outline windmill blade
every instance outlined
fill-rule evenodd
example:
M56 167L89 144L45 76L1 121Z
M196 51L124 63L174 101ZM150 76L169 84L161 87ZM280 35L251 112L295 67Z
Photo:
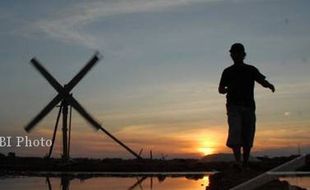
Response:
M31 61L31 62L33 65L43 76L59 93L63 94L64 89L54 77L42 66L36 58L32 58Z
M81 115L96 129L97 129L97 130L101 128L101 125L94 119L92 117L78 102L77 100L76 100L71 96L66 99L68 104L69 104Z
M99 59L99 53L96 53L90 60L80 71L66 86L67 91L70 92L74 87L88 72L97 62Z
M97 130L100 129L111 138L120 145L128 151L138 159L142 159L142 157L140 156L127 146L110 133L105 129L87 113L85 109L71 96L69 97L68 97L67 101L71 106L75 108L75 110L79 112L91 125L97 129Z
M36 124L48 114L62 99L62 96L59 94L48 104L44 108L27 126L26 124L25 130L28 132L34 128Z

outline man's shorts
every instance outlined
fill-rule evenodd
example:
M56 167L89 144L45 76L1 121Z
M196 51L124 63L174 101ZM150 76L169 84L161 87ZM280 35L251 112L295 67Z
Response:
M228 121L229 129L228 137L226 145L231 148L236 147L247 147L249 148L253 146L253 142L255 134L255 124L256 122L255 109L243 106L232 105L228 105L227 108Z

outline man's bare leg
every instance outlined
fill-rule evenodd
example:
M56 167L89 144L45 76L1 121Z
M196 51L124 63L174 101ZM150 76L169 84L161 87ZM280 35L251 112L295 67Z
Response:
M251 147L243 147L243 163L244 167L247 167L248 165L249 158L251 150Z
M238 164L239 163L241 162L241 147L233 147L232 149L234 154L235 160Z
M242 171L241 160L241 147L234 147L232 148L235 159L235 163L233 165L234 170L238 171L236 172L240 172Z

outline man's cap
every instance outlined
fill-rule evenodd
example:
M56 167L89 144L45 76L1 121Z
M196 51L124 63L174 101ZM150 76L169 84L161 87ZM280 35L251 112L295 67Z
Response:
M231 53L236 52L240 52L245 53L245 49L243 45L244 44L238 43L236 43L232 45L230 49L230 51Z

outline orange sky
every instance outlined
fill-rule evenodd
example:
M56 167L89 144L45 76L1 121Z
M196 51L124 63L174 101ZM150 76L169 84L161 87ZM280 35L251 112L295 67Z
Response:
M85 64L96 50L102 54L102 58L72 91L73 95L95 119L109 131L137 152L143 148L143 156L148 157L151 149L155 157L199 157L205 154L231 151L225 146L227 133L225 97L219 94L217 88L222 71L233 63L228 52L232 43L239 42L244 43L247 55L245 62L258 68L276 88L275 94L257 84L255 89L257 122L257 131L253 153L257 155L289 155L298 152L298 146L303 153L310 152L309 138L310 134L310 65L309 46L310 42L309 1L298 0L266 1L178 0L140 0L96 1L88 2L76 0L74 4L66 2L54 1L11 1L0 1L1 14L0 51L1 60L0 69L0 135L5 136L29 135L30 138L39 137L51 138L57 112L56 108L37 125L35 129L28 135L23 128L57 93L29 62L32 57L37 57L48 71L62 84L66 84ZM133 157L99 131L95 132L77 113L73 111L72 156L95 157L116 157L131 158ZM48 148L1 148L0 152L14 151L19 155L46 155ZM60 129L57 139L55 157L61 152Z

